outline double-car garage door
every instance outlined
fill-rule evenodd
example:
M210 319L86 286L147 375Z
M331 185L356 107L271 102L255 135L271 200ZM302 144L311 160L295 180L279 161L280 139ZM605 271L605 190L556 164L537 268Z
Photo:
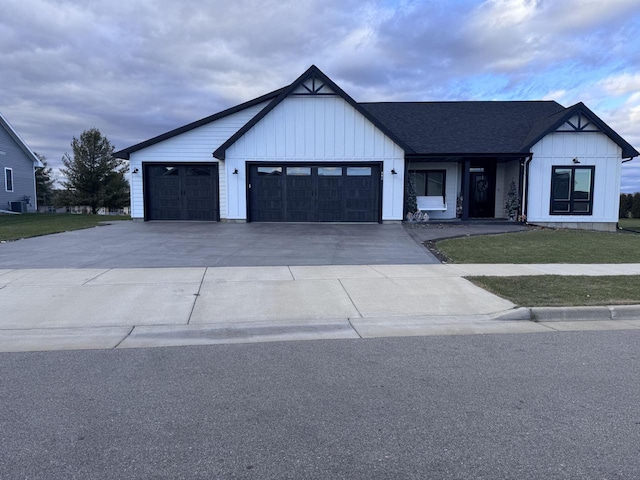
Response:
M258 222L380 222L381 202L380 190L381 182L379 164L338 165L334 164L327 165L259 164L249 164L249 198L249 221Z

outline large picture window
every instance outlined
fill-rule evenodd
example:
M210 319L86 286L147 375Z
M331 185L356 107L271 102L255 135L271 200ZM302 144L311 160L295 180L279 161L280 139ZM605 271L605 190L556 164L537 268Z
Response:
M594 171L595 167L591 166L586 167L570 166L554 166L552 169L551 192L551 201L550 214L555 215L592 215L593 199Z
M410 170L409 175L413 182L417 196L445 196L445 190L446 170Z

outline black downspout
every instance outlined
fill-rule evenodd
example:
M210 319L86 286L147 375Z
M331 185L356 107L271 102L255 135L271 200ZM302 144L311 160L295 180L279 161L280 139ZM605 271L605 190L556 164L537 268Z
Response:
M462 187L463 191L462 219L464 221L469 220L470 191L470 159L465 159L463 166L463 183Z

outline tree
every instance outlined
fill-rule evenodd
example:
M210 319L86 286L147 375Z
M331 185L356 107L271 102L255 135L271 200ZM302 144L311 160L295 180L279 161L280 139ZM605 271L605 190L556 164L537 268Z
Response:
M640 218L640 192L637 192L633 194L631 210L631 217L634 218Z
M405 203L408 213L412 213L417 212L417 202L415 184L415 174L409 173L406 178L405 195Z
M68 178L63 184L75 205L88 205L94 215L100 207L116 206L123 196L128 195L128 185L125 178L126 165L124 161L113 157L114 147L107 138L103 136L98 129L92 128L83 132L79 139L73 138L71 145L73 153L72 157L66 152L62 159L65 168L60 171Z
M619 218L627 218L630 216L632 207L633 199L633 195L629 194L621 193L620 195Z
M108 174L105 183L105 188L103 194L103 206L108 209L119 209L129 205L129 184L125 176L125 171L122 169Z
M42 205L53 205L53 194L55 181L52 177L52 169L49 167L45 156L34 152L35 156L42 162L43 167L36 168L35 172L37 204Z

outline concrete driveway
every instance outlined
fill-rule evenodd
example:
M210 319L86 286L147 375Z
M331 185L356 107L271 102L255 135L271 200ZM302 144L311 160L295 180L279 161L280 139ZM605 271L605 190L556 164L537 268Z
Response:
M440 263L426 249L409 235L400 224L283 224L251 223L245 224L194 222L115 222L111 225L0 244L0 268L108 268L250 266L429 264Z

